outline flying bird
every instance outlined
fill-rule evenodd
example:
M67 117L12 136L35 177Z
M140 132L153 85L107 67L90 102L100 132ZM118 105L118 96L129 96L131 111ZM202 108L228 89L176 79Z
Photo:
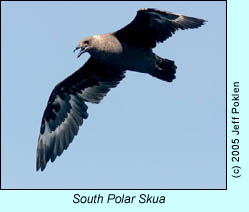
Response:
M146 8L138 11L133 21L121 29L111 33L91 36L81 40L74 51L79 50L78 57L87 51L90 55L88 61L77 71L56 85L50 96L45 110L42 119L36 157L36 170L44 170L48 161L52 162L66 150L73 139L78 134L79 127L88 116L86 102L94 103L98 104L111 89L117 86L124 77L127 70L149 74L154 77L167 82L171 82L175 79L176 67L174 61L160 57L151 51L157 43L164 41L173 35L179 29L183 30L197 28L203 25L206 21L202 19L195 18L156 9Z

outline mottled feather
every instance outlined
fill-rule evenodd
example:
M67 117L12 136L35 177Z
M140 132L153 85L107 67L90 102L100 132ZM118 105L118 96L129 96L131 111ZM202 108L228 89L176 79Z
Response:
M49 98L42 120L37 150L37 162L36 169L44 170L47 162L51 159L52 163L56 158L56 157L61 155L64 150L68 148L74 137L78 133L79 127L83 124L83 120L88 117L87 108L88 108L85 102L99 103L111 88L116 87L120 81L124 78L124 71L113 70L105 65L101 64L92 58L90 58L79 70L55 86Z

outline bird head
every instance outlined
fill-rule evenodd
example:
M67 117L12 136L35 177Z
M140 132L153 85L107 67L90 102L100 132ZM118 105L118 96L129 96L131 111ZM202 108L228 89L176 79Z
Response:
M79 57L83 54L83 53L88 52L90 48L91 38L89 37L87 38L86 38L80 41L79 45L74 49L74 52L79 49L80 49L80 51L78 55L76 56Z

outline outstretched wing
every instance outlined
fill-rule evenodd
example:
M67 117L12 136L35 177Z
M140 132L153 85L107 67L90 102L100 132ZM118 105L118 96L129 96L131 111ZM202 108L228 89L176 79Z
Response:
M91 57L80 69L60 83L54 88L49 98L47 106L43 114L38 142L36 161L37 159L36 167L37 171L41 168L42 172L51 158L52 163L56 158L56 157L61 155L64 150L68 148L74 137L78 133L79 127L88 116L86 102L99 103L111 88L116 87L120 81L124 78L124 71L112 70L106 66L96 61Z
M197 28L204 24L206 20L189 17L182 15L160 10L154 9L148 8L150 9L140 9L137 14L134 20L129 24L123 28L115 32L114 31L114 35L121 41L134 44L139 45L146 47L154 48L157 42L162 42L173 35L176 30L180 29L184 30L185 29L190 29Z

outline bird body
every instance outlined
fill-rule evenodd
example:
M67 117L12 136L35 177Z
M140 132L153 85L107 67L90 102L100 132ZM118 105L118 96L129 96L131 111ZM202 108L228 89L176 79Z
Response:
M44 170L48 161L53 162L69 145L78 131L83 122L88 116L86 102L99 103L110 90L112 88L116 87L125 76L126 70L149 74L152 76L164 81L171 82L175 79L176 67L174 61L163 58L155 54L152 50L158 42L162 42L174 34L176 30L181 29L197 28L204 24L205 20L189 17L174 13L149 8L139 10L134 20L126 26L119 30L112 33L91 36L81 40L75 50L80 50L78 57L87 52L91 55L87 62L81 68L61 82L56 85L49 98L48 103L43 115L38 141L36 165L36 169Z
M121 42L115 37L114 33L109 33L107 34L95 35L89 38L83 40L90 40L90 44L95 47L90 49L89 48L88 52L92 57L103 64L107 64L108 66L116 68L120 70L127 70L140 72L147 73L152 70L155 66L155 58L151 48L141 46L132 44L129 44L125 42ZM139 55L139 57L136 56ZM126 62L129 61L129 63Z

